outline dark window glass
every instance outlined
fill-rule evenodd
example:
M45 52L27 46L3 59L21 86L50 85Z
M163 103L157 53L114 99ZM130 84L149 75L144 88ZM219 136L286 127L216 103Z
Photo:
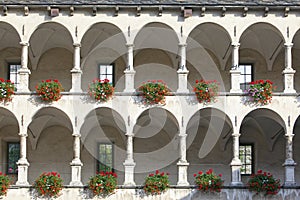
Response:
M7 148L7 174L17 174L18 168L17 164L15 163L19 160L20 156L20 143L10 142L12 143L8 143Z

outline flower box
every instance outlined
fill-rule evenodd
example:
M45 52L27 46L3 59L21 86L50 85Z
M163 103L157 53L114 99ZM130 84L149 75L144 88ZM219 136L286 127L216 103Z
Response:
M38 193L39 196L46 197L54 197L54 198L58 197L60 192L62 189L62 180L60 176L61 175L56 172L47 172L49 173L44 172L35 180L34 187Z
M249 188L250 191L253 191L257 193L263 193L266 195L276 195L278 192L280 188L280 180L278 179L276 180L271 173L267 172L263 172L262 170L258 170L257 173L258 174L252 174L247 184Z
M44 80L36 85L36 91L43 101L50 102L54 101L58 101L61 97L61 91L63 91L63 88L61 84L58 80L54 79L54 80L49 79L44 81Z
M224 181L221 179L222 175L222 174L217 175L213 173L213 171L214 170L210 169L204 173L201 171L198 172L198 174L194 174L195 179L195 183L200 191L207 192L220 192Z
M273 87L273 83L269 80L263 81L265 80L255 80L257 81L250 82L250 86L248 90L246 90L247 93L249 97L249 100L247 100L251 103L263 105L267 105L267 104L271 103L272 97Z
M90 84L89 85L89 95L97 101L101 102L105 102L112 98L114 91L114 87L110 84L108 79L101 80L99 79L94 79L92 83Z
M154 104L160 104L164 105L165 103L165 95L170 91L166 84L161 80L148 80L147 82L143 82L141 86L137 89L141 92L143 99L144 103L147 104L153 105Z
M14 83L13 84L10 80L6 80L6 82L4 79L0 78L0 101L10 101L12 100L12 96L15 92L16 89Z
M94 176L90 178L90 180L88 184L88 188L92 191L95 196L106 196L113 193L115 190L117 186L117 174L112 172L101 172L99 173L98 173Z
M200 103L207 103L214 102L216 101L216 97L218 94L219 87L219 83L215 80L206 80L208 81L202 80L196 80L196 84L194 87L194 91L199 102Z
M144 189L145 193L148 194L154 195L158 195L166 191L169 187L169 173L159 172L159 170L156 170L155 174L150 174L145 178Z

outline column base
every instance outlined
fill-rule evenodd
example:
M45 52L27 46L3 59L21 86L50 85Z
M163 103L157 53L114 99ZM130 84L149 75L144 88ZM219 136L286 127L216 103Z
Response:
M30 92L29 87L29 76L31 73L29 69L27 68L22 68L20 69L19 69L18 73L20 77L20 81L17 89L18 92Z
M177 92L182 93L188 93L189 91L187 82L187 78L189 71L187 70L181 70L181 69L177 71L178 77L178 87Z
M81 168L83 165L81 161L79 160L81 159L73 159L71 163L70 162L71 168L71 181L69 185L74 186L81 186L83 185L81 181Z
M177 186L189 186L189 183L187 179L188 179L187 173L187 169L189 165L189 163L181 161L180 160L177 164L178 168L178 179Z
M243 91L240 88L240 76L241 72L239 70L233 69L231 71L230 69L231 79L231 86L230 93L240 93Z
M295 166L297 165L294 161L293 159L286 159L284 164L283 165L285 168L285 181L283 185L286 186L294 186L296 185L295 176Z
M296 71L293 69L285 69L285 71L284 69L282 73L284 76L284 82L285 86L284 93L296 93L296 90L294 88L294 75Z
M17 163L18 167L18 179L16 183L16 185L24 186L28 186L29 185L28 178L28 170L29 164L27 160L27 159L22 158L24 159L20 159Z
M128 186L134 186L136 185L134 181L134 169L136 164L135 163L133 160L129 161L130 160L126 160L123 164L125 169L125 180L123 185Z
M71 72L72 80L72 89L71 87L70 92L78 92L78 93L82 92L81 85L81 77L82 71L79 69L73 69L69 72Z
M131 92L131 93L135 92L134 83L135 72L136 73L134 70L126 70L124 71L125 77L125 87L124 92Z
M240 169L242 165L241 161L238 159L233 159L230 165L231 165L231 172L232 174L231 181L230 185L233 186L240 186L244 185L241 180L241 176Z

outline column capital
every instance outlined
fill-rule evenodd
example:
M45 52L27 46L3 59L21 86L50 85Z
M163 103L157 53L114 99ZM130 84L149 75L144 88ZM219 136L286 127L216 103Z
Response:
M238 42L233 42L230 44L234 47L239 47L240 45L240 43Z
M179 43L178 46L181 47L186 47L187 45L187 43Z
M72 46L77 47L81 47L81 43L77 42L76 42L72 44L74 45Z
M133 43L126 43L127 48L128 47L132 47L133 49L134 45Z
M21 41L19 44L22 46L29 46L29 42L25 41Z
M27 137L29 135L26 133L19 133L18 135L21 137Z
M73 133L72 136L75 137L79 137L80 139L81 135L80 133Z
M293 47L293 43L291 42L287 42L283 44L285 45L283 46L288 47Z
M232 133L232 137L238 137L242 134L239 133Z

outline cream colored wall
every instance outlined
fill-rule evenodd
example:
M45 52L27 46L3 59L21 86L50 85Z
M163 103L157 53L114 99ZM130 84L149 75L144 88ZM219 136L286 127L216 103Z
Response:
M71 132L67 129L63 127L59 126L53 126L43 130L38 141L36 149L33 149L29 140L27 144L27 150L28 148L27 157L30 164L28 172L29 177L28 178L31 185L34 181L41 173L54 171L58 172L61 176L63 180L63 185L68 185L71 180L71 170L70 163L73 158L73 137Z
M88 89L88 84L90 84L95 78L99 78L99 74L98 65L101 64L114 64L115 70L115 80L114 80L117 87L116 87L115 91L119 92L124 90L124 79L122 79L126 66L124 59L116 52L110 49L104 48L100 48L102 49L97 49L90 53L86 58L82 60L81 65L83 73L82 76L82 89L85 91L89 90Z
M81 143L82 141L81 161L83 162L82 173L82 181L85 185L87 183L90 177L95 175L96 171L97 147L98 143L103 142L114 142L114 162L113 164L115 169L118 176L118 184L122 185L124 181L124 170L123 163L126 157L126 149L125 151L126 144L123 138L125 137L119 134L124 134L114 127L110 126L103 126L99 127L94 128L82 138Z
M253 143L255 152L254 153L255 170L254 171L255 173L259 170L267 171L273 174L276 179L280 179L282 184L284 181L284 169L282 165L285 160L285 138L282 132L275 143L273 150L269 149L270 142L263 137L272 137L275 134L272 132L265 132L266 136L264 136L264 133L259 133L259 130L252 126L246 125L242 127L241 134L240 143ZM243 182L247 181L248 177L243 177Z
M60 81L65 91L69 91L71 87L71 74L70 72L72 68L73 64L73 54L67 50L62 48L52 48L43 54L40 59L36 70L31 68L30 82L30 86L29 86L31 91L35 91L35 86L40 82L43 80L50 79L56 79Z
M193 126L187 132L188 136L187 141L188 145L187 146L187 159L189 163L188 174L188 180L190 184L194 184L195 179L193 175L201 171L205 173L210 167L217 175L222 174L222 179L225 180L224 184L229 186L231 179L231 174L230 163L232 159L232 142L230 141L226 146L226 151L221 148L221 137L217 138L217 135L216 136L217 142L210 152L203 158L199 157L200 148L203 147L204 139L207 134L217 134L210 131L208 131L208 127L204 126Z

